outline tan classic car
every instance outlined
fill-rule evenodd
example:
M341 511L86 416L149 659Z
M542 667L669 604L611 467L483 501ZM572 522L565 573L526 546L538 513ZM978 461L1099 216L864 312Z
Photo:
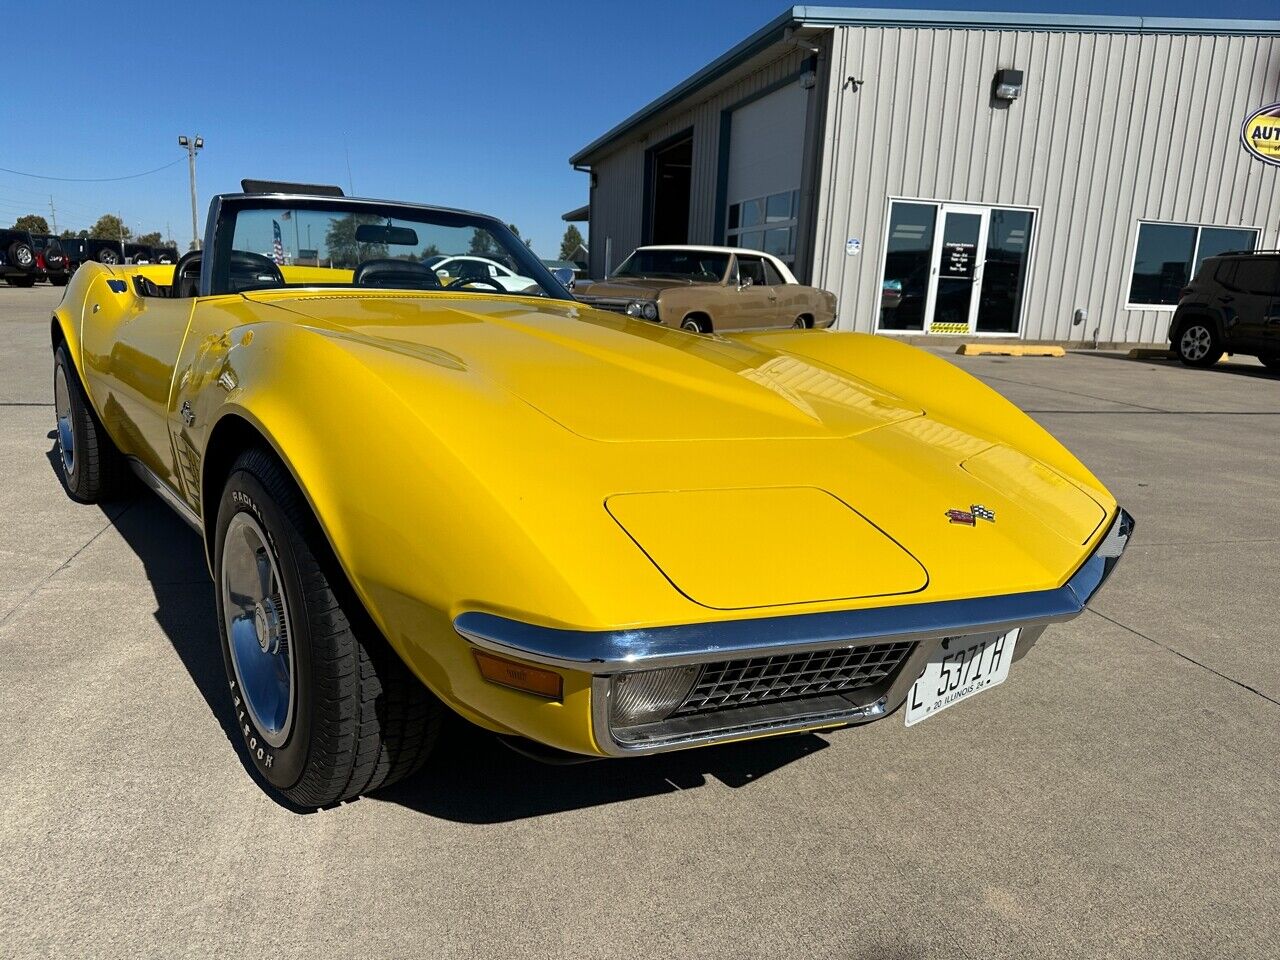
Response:
M821 328L832 326L836 317L836 300L833 294L799 283L784 262L762 251L715 246L649 246L637 248L608 279L577 285L576 297L589 305L696 332L742 330L774 327Z

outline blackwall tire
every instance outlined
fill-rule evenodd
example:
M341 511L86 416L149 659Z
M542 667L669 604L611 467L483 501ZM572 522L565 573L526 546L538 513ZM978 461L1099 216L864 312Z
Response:
M54 398L58 464L69 496L81 503L96 503L115 499L128 491L130 472L126 462L90 407L74 365L70 361L65 344L60 344L55 352L54 365Z
M1220 359L1224 352L1221 339L1210 320L1194 317L1185 321L1180 325L1173 343L1174 351L1181 362L1188 366L1200 368L1210 367Z
M96 253L94 259L102 263L110 265L117 265L123 262L121 254L109 247L102 247Z
M214 572L221 646L236 724L249 757L262 779L295 807L323 808L388 785L418 770L436 742L444 707L411 673L385 641L347 583L319 527L294 482L272 453L254 448L237 458L222 492L214 535Z
M1260 362L1270 371L1280 373L1280 354L1273 354L1259 357Z

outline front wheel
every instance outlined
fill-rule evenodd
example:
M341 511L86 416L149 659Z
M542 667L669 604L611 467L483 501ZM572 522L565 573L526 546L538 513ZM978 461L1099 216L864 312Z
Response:
M423 764L436 738L444 709L389 647L347 583L319 527L288 473L270 453L256 449L243 453L232 468L218 508L214 560L222 653L238 730L253 764L269 785L298 807L323 807L361 795L407 776Z
M709 324L696 317L689 317L684 319L681 325L682 329L694 333L706 333L709 329Z
M1209 321L1198 318L1194 318L1183 324L1173 346L1178 357L1185 365L1196 367L1209 367L1218 361L1224 353L1220 337Z
M1261 363L1269 370L1280 373L1280 354L1274 354L1259 357Z

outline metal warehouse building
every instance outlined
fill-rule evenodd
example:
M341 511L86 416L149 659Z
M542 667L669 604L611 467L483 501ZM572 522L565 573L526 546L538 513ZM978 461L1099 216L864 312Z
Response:
M1280 22L1183 20L792 7L739 45L578 152L570 162L590 173L590 273L601 277L643 243L710 243L761 248L786 258L799 278L838 294L840 328L917 335L960 333L1057 341L1156 342L1164 338L1178 293L1203 257L1223 250L1280 246L1280 167L1246 146L1245 121L1280 98Z

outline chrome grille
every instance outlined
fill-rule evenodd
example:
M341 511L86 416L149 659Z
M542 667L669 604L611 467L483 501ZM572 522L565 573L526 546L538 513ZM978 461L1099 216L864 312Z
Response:
M578 299L589 306L599 309L625 314L628 304L634 301L627 299L599 298L593 298L584 296L580 296Z
M793 654L723 661L707 664L692 690L671 717L683 717L742 706L791 700L826 694L838 694L875 686L890 677L906 658L913 646L912 642L890 642Z

